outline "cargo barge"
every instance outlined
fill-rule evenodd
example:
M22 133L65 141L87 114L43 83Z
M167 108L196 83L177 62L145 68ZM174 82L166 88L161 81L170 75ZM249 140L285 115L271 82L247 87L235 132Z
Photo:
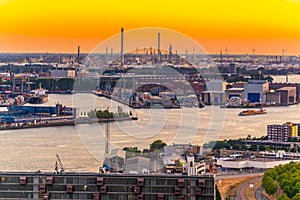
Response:
M215 200L215 179L213 175L201 175L190 176L179 174L123 174L79 173L43 173L38 171L34 173L0 172L1 181L0 182L0 199L41 199L45 200L54 199L76 199L113 200L111 199L122 200L134 199L141 200L153 200L176 199L183 200L187 199L202 200Z
M239 116L243 116L256 115L265 114L268 112L264 109L260 109L258 110L246 110L239 113Z

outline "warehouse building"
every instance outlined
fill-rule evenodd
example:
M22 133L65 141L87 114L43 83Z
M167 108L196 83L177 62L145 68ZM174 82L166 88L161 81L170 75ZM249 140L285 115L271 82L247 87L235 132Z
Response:
M269 83L265 80L249 80L247 85L246 83L244 86L244 90L242 94L242 100L243 102L256 103L265 103L266 101L266 93L270 92L269 91Z

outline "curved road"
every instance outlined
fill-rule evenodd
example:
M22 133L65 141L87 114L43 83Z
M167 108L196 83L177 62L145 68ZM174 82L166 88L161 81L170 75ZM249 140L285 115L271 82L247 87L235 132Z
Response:
M259 200L270 200L262 193L263 189L264 188L260 187L256 190L255 195L256 199Z
M254 183L260 180L261 179L263 178L261 177L257 177L259 178L255 178L248 181L240 186L237 192L237 199L240 200L248 200L248 198L246 198L245 193L246 188L248 187L250 183ZM262 195L261 191L262 193L262 188L260 187L255 193L256 199L261 200L267 200L267 198L266 198ZM260 191L260 192L258 191L259 189ZM262 198L261 198L262 196L264 197Z

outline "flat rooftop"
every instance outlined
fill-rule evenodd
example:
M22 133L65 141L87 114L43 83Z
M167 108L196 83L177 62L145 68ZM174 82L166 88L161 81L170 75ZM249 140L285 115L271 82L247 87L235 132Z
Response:
M296 87L284 87L277 89L277 91L287 91L296 90Z

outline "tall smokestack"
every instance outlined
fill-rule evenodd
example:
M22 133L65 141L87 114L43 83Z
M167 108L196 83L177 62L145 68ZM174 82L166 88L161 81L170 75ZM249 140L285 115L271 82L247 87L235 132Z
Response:
M79 65L80 62L80 46L78 44L78 50L77 61Z
M220 50L220 58L219 59L221 63L223 61L223 57L222 50Z
M124 54L123 56L124 51L123 53L124 49L123 50L124 46L124 30L125 29L121 28L121 66L123 66L124 62Z
M171 64L172 54L172 44L170 44L169 51L169 61Z
M160 33L158 33L158 61L160 62L161 61L161 57L160 46Z
M108 47L106 47L106 52L105 57L106 63L108 60Z

